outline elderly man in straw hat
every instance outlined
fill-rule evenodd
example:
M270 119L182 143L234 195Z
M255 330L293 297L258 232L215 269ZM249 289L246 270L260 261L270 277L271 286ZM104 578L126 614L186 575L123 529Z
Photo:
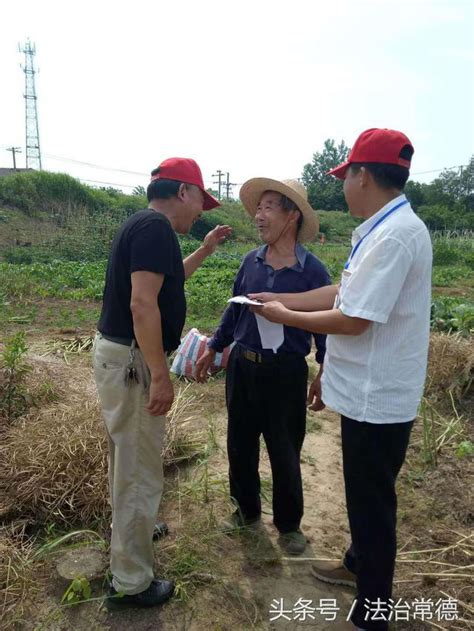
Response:
M259 524L261 514L259 466L259 440L262 433L266 443L273 475L273 507L274 523L280 534L280 544L290 554L301 554L307 545L300 527L303 511L303 496L300 463L300 454L305 434L308 368L304 357L311 351L311 333L284 326L283 343L275 350L263 348L255 316L245 305L231 303L224 313L219 327L210 341L206 352L197 363L197 379L204 380L216 354L235 340L236 344L229 359L226 384L226 400L228 412L228 446L230 493L238 508L224 524L224 530ZM245 209L254 218L264 245L246 255L236 276L233 290L234 296L260 291L298 292L327 285L331 282L324 265L303 246L302 242L312 241L318 232L318 218L308 202L305 188L296 180L277 181L265 178L253 178L242 186L240 196ZM311 387L309 399L317 406L320 400L320 380L325 349L325 335L315 335L319 373Z

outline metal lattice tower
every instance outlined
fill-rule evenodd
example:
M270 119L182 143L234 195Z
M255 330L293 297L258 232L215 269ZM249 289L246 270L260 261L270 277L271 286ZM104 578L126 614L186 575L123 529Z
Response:
M21 66L25 74L25 92L24 96L25 102L25 120L26 142L26 168L42 169L41 158L37 105L37 99L35 85L35 78L34 57L37 48L28 41L23 46L19 46L19 51L25 54L25 65Z

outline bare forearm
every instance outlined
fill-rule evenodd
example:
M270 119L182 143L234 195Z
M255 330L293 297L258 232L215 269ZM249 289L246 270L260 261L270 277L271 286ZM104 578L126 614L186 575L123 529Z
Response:
M146 363L151 373L152 379L168 375L168 365L163 347L162 338L162 334L161 315L158 306L147 306L132 307L132 312L135 336Z
M196 270L209 255L210 251L204 246L200 246L200 247L187 257L185 258L183 262L185 273L185 279L187 280Z
M292 293L278 294L275 299L282 303L286 308L298 311L314 311L331 310L334 304L338 289L337 285L330 285L309 291L300 293ZM326 331L317 331L322 333Z
M309 313L288 310L285 314L283 324L315 333L349 335L359 335L364 332L370 323L369 321L344 315L339 309L333 309L329 310L319 311Z

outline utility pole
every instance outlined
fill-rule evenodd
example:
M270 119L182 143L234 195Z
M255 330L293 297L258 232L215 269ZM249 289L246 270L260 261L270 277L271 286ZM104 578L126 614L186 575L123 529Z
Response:
M34 44L32 45L28 39L22 48L19 44L19 52L25 53L25 65L21 66L25 76L25 91L24 95L25 103L25 120L26 142L26 168L36 168L42 170L41 157L37 105L37 100L35 84L35 77L36 71L34 67L34 56L37 52Z
M21 149L19 147L15 147L13 146L9 148L6 150L12 152L13 160L13 167L15 171L17 170L16 163L16 153L21 153Z
M467 189L466 194L469 195L471 194L473 179L474 181L474 155L472 155L466 168L467 168L468 176L466 180L467 184Z
M234 186L236 184L229 181L230 179L230 175L228 171L226 174L226 181L224 185L226 189L226 199L229 200L230 198L230 191L233 185Z
M217 173L216 173L212 175L214 177L218 176L218 181L213 181L214 184L218 184L218 197L219 201L221 199L222 179L224 175L224 174L221 170L217 170Z

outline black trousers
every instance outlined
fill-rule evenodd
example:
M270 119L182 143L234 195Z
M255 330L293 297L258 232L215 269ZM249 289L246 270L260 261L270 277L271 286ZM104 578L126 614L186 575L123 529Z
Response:
M387 631L388 623L382 619L365 619L371 605L378 599L387 603L391 596L397 546L396 529L397 498L395 487L396 479L404 461L411 431L414 421L392 424L377 424L361 422L342 416L342 436L343 466L347 507L352 543L344 558L344 565L357 575L357 604L351 619L356 626L368 630Z
M227 367L226 390L226 400L228 412L228 431L227 442L229 466L230 494L246 519L257 518L261 512L259 465L260 434L264 437L271 465L273 482L273 513L275 526L282 533L298 530L303 513L303 495L300 462L300 454L304 439L306 424L306 404L308 369L305 358L300 355L276 355L269 363L255 363L242 356L242 348L236 345L231 354Z

